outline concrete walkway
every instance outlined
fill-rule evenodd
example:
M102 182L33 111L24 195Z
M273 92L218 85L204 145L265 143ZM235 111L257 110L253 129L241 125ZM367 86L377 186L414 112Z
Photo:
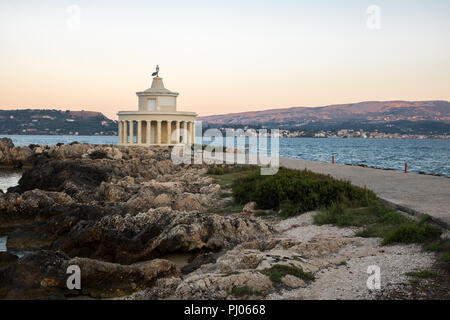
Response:
M317 173L328 174L338 179L349 180L352 184L368 188L374 191L378 196L389 204L401 210L409 213L418 215L429 214L436 223L448 228L450 227L450 178L410 173L406 174L400 172L353 166L284 158L280 158L280 166L293 169L307 169Z

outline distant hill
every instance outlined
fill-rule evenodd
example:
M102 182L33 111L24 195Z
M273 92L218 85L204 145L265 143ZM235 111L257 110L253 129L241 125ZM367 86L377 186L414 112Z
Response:
M44 109L27 109L23 110L0 110L0 134L9 135L17 134L28 135L117 135L117 122L110 119L98 112L88 111L67 111Z
M436 133L450 133L450 101L369 101L357 103L324 106L318 107L297 107L249 112L235 113L200 117L196 120L201 120L212 126L238 126L245 125L261 127L261 126L285 128L294 128L310 130L325 129L366 129L370 130L383 128L387 128L391 131L427 133L436 128Z

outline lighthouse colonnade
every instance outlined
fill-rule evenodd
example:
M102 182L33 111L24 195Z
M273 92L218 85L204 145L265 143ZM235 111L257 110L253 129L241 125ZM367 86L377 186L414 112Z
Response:
M173 145L181 143L188 144L194 143L195 131L194 121L174 120L120 120L118 123L118 132L119 144L132 145L151 145L153 144L160 145L164 144L169 145Z

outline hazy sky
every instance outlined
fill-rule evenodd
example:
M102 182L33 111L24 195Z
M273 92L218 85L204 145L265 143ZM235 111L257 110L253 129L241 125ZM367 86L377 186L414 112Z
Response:
M100 111L116 120L116 111L137 109L136 92L150 87L152 71L157 63L167 88L179 92L178 109L196 112L203 115L297 106L312 106L373 100L425 100L450 98L450 0L324 1L245 1L194 1L136 1L80 1L0 0L0 108L50 108ZM367 9L374 4L380 9L380 20L376 19L376 9Z

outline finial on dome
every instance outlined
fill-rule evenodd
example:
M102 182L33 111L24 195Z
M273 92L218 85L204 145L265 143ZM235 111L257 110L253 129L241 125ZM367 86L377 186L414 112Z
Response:
M157 65L156 68L156 72L154 72L153 71L152 76L154 76L158 77L159 75L159 65Z

